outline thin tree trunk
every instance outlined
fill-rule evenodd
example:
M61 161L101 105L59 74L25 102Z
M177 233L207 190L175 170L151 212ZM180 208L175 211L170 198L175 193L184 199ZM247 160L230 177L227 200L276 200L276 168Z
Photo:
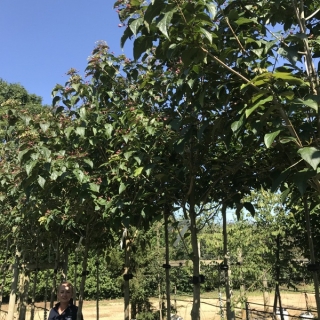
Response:
M195 194L194 186L194 182L191 182L191 187L189 201L190 208L189 209L190 222L191 240L192 250L193 272L193 303L191 313L191 320L200 320L200 264L200 260L198 246L197 227L196 223L195 200L194 198Z
M270 299L268 289L268 283L266 273L268 271L264 270L263 281L263 296L264 306L264 310L265 312L269 312L269 307Z
M99 307L100 291L99 274L99 262L97 259L96 264L96 320L99 320Z
M226 212L227 206L224 204L222 208L223 224L223 242L224 262L224 266L228 266L225 270L225 282L226 298L226 302L227 320L232 320L236 317L234 317L234 313L232 310L232 305L231 301L232 297L230 287L230 282L231 270L229 270L229 261L227 241L227 227Z
M162 297L161 290L160 275L158 275L159 282L158 283L159 302L159 320L162 320Z
M316 263L314 248L312 233L310 220L310 216L309 209L307 201L307 197L305 196L303 200L304 200L304 209L306 224L307 234L309 245L310 256L310 260L311 264L315 265ZM317 311L317 317L319 320L320 312L320 304L319 287L319 283L318 274L315 270L313 273L313 277L315 292L315 296Z
M3 298L3 292L5 284L6 278L7 268L7 264L9 248L9 238L8 236L7 241L5 253L5 259L3 265L2 265L0 270L3 272L2 275L2 277L0 285L0 311L1 309Z
M78 247L75 251L75 255L74 270L74 283L73 298L73 302L75 306L77 303L77 280L78 266L79 262L78 261Z
M20 291L19 311L19 320L25 320L26 316L27 306L27 302L29 283L29 272L24 269L23 269L20 275L20 287L19 291Z
M275 296L274 307L273 311L276 318L277 301L278 303L279 301L279 308L280 316L281 320L284 320L283 315L282 303L281 298L280 291L280 287L279 283L280 279L280 235L278 234L276 241L277 245L276 258L276 281Z
M15 309L16 303L16 297L18 282L19 273L19 269L18 269L21 253L18 249L17 247L16 250L15 262L13 265L13 275L11 285L11 289L9 301L8 312L6 320L13 320L14 318Z
M130 288L129 279L125 279L124 282L124 320L129 320L130 310ZM125 255L125 259L124 276L128 275L129 274L130 260L130 247L129 242L128 235L127 233L123 240L124 242Z
M89 244L90 240L89 237L90 225L88 224L86 228L85 246L84 251L83 259L82 264L82 275L81 282L79 290L79 303L78 307L77 320L81 320L82 316L82 312L84 297L85 281L86 283L87 271L88 258Z
M44 303L44 319L47 319L47 311L48 289L48 282L49 274L49 270L46 270L45 278L46 278L45 282L45 286ZM50 264L50 259L49 262Z
M68 268L69 252L68 247L67 245L64 249L64 256L63 267L63 271L64 279L62 280L67 281L68 279Z
M159 301L159 320L162 320L162 298L161 289L160 272L158 275L158 285ZM157 243L158 253L158 257L160 257L160 239L159 228L157 228Z
M169 212L164 212L165 230L165 252L166 262L165 260L166 266L165 270L166 276L166 290L167 310L167 320L170 320L171 318L171 306L170 279L169 259L169 244L168 225L168 218Z
M38 270L37 267L35 271L34 271L33 288L32 292L32 296L31 311L30 320L32 320L34 319L35 311L35 297L37 284L38 274Z
M55 267L53 276L52 281L51 293L50 300L50 309L53 308L56 294L57 284L57 273L59 264L60 256L59 240L59 236L58 236L56 244L55 257Z

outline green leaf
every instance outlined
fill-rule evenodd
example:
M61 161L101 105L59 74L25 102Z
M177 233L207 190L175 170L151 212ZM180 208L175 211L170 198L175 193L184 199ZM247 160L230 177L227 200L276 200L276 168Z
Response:
M85 135L85 127L77 127L76 129L76 133L82 137L86 136Z
M214 3L207 3L206 6L207 9L210 14L212 19L214 19L216 16L217 11L216 6Z
M303 159L315 170L316 170L320 162L320 150L319 150L314 147L305 147L300 149L299 148L298 152L302 158Z
M120 40L120 44L121 48L123 48L127 39L128 39L129 37L130 39L133 34L130 28L131 27L127 27L124 32Z
M112 124L105 124L104 126L106 130L105 129L105 133L107 137L107 138L111 138L112 136L113 127Z
M232 131L235 133L241 128L244 123L244 116L243 114L239 120L232 123L231 126Z
M276 79L280 79L285 81L291 84L302 85L307 85L307 83L302 79L296 77L292 74L287 72L277 72L273 74L273 77Z
M267 97L268 98L262 99L260 100L249 109L248 108L245 112L247 119L250 116L252 112L258 108L259 106L263 106L264 104L273 100L273 98L271 95Z
M263 53L264 49L262 48L258 48L260 49L252 49L251 51L256 54L259 59Z
M251 23L256 23L256 21L252 19L249 19L244 17L240 17L239 19L235 21L236 24L240 26L241 25Z
M310 99L305 100L301 99L294 99L296 100L292 101L293 103L298 104L305 105L312 108L313 109L317 112L318 112L318 102L316 100Z
M61 97L60 96L56 96L53 98L52 105L54 107L55 107L57 103L57 102L61 100Z
M41 150L41 154L43 154L47 160L49 158L51 154L51 150L46 147L43 146L39 149Z
M276 192L281 184L282 183L283 183L290 173L290 168L288 168L286 169L279 174L281 175L277 175L276 179L273 181L271 189L271 192Z
M44 188L45 183L46 181L43 177L39 175L38 178L38 182L41 187Z
M152 4L150 5L148 5L147 9L144 15L144 20L150 24L151 24L152 20L157 16L159 16L163 7L163 2L160 0L154 0Z
M137 176L141 174L144 168L145 167L140 167L136 169L135 168L134 175L135 176Z
M99 192L100 189L100 185L94 183L90 183L89 182L90 190L94 192Z
M232 9L228 14L228 19L231 21L237 20L239 17L238 12L234 9Z
M169 26L173 16L174 11L172 10L173 11L166 12L164 16L159 22L157 25L157 26L162 33L169 39L168 30Z
M79 88L81 84L82 83L72 83L71 87L76 91L78 92Z
M297 139L292 137L287 136L289 137L284 137L280 139L280 143L284 144L286 143L293 142L297 143Z
M187 49L186 49L182 52L181 57L182 60L185 65L189 65L192 61L193 62L195 57L199 55L199 49L197 48L191 47Z
M94 201L97 201L95 202L102 206L106 206L107 204L107 203L106 199L100 198L101 197L98 198Z
M53 171L50 176L50 179L54 181L59 177L59 173L57 171Z
M43 132L46 132L49 127L50 127L50 123L40 123L40 126Z
M152 46L152 42L151 38L144 35L136 38L134 42L134 50L133 48L134 54L134 58L136 62L144 52Z
M252 217L256 216L255 215L255 209L253 205L251 204L253 203L248 202L244 202L243 205L246 209L247 210L249 211Z
M27 149L20 151L18 154L18 159L20 163L23 159L24 157L24 156L28 154L28 153L31 154L32 152L32 150L28 149Z
M86 109L87 108L83 107L79 109L79 112L80 118L85 119L86 117Z
M120 194L126 189L126 185L123 183L121 183L119 187L119 194Z
M65 136L66 134L67 139L69 139L71 133L74 129L72 127L68 127L64 130Z
M210 44L212 44L212 34L203 28L201 26L199 29L204 36L209 40Z
M30 176L30 172L31 174L33 168L34 168L37 163L37 160L33 160L35 161L32 161L26 165L26 172L28 176Z
M291 64L295 66L297 62L299 59L298 50L294 48L286 47L282 47L278 49L278 54L289 61L290 61Z
M307 188L309 180L310 179L314 176L314 172L311 171L307 169L305 169L293 174L293 180L298 189L302 196L304 194Z
M291 189L289 188L288 188L282 192L281 195L281 201L283 204L286 203L287 198L289 193L290 193Z
M93 162L89 159L84 159L84 162L88 164L92 169L93 167Z
M141 164L142 158L139 156L135 156L134 158L139 165Z
M278 130L276 131L275 131L271 133L266 134L264 137L264 142L267 148L268 148L273 144L274 140L279 134L281 131L282 130Z
M139 18L134 20L129 24L129 26L133 34L136 36L139 28L139 27L144 24L143 23L144 19L143 18Z
M81 170L77 169L73 170L73 172L75 175L78 181L81 183L83 182L85 174L84 176L84 174Z

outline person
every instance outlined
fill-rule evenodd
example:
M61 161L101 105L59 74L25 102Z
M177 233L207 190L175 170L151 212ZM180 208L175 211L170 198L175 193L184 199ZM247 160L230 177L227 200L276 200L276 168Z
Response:
M73 304L73 286L70 282L66 281L60 284L57 291L57 298L59 301L50 311L49 315L48 320L75 320L77 319L78 307ZM83 320L83 316L81 314L81 319Z

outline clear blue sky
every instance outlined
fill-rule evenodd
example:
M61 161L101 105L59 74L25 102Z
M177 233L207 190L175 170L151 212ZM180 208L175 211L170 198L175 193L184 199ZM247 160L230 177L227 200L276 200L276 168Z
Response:
M51 104L51 91L56 83L63 84L67 81L66 72L72 67L78 69L83 76L87 62L87 58L91 53L96 41L105 40L113 52L118 55L122 53L132 58L132 50L130 42L125 47L123 51L120 47L120 41L124 28L118 28L119 21L117 13L113 8L114 0L0 0L0 78L11 83L21 83L30 93L34 93L42 97L45 104Z

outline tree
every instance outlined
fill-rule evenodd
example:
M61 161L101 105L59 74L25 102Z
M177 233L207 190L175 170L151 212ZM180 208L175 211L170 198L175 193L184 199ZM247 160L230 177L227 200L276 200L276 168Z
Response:
M265 158L275 164L270 171L277 177L273 179L273 190L286 180L289 184L286 195L293 187L303 195L309 183L318 195L318 181L316 177L316 170L319 163L317 140L318 75L314 66L319 49L317 42L319 14L317 1L263 1L253 4L248 1L220 1L216 4L210 1L168 1L156 0L151 2L129 1L119 1L115 4L120 12L120 19L128 25L121 40L122 44L134 35L134 56L137 60L157 42L155 54L157 62L164 68L175 67L178 75L177 81L188 83L196 99L200 103L209 97L221 114L225 109L229 110L231 126L235 136L243 145L248 147L247 159L256 155L258 151L265 154L261 143L274 150L272 158ZM195 94L197 90L194 84L201 79L205 79L205 90L198 98ZM264 179L259 179L269 188L272 182ZM288 63L279 62L279 56L287 59ZM282 29L282 35L273 29ZM305 61L305 69L300 62ZM317 291L317 279L314 273Z

